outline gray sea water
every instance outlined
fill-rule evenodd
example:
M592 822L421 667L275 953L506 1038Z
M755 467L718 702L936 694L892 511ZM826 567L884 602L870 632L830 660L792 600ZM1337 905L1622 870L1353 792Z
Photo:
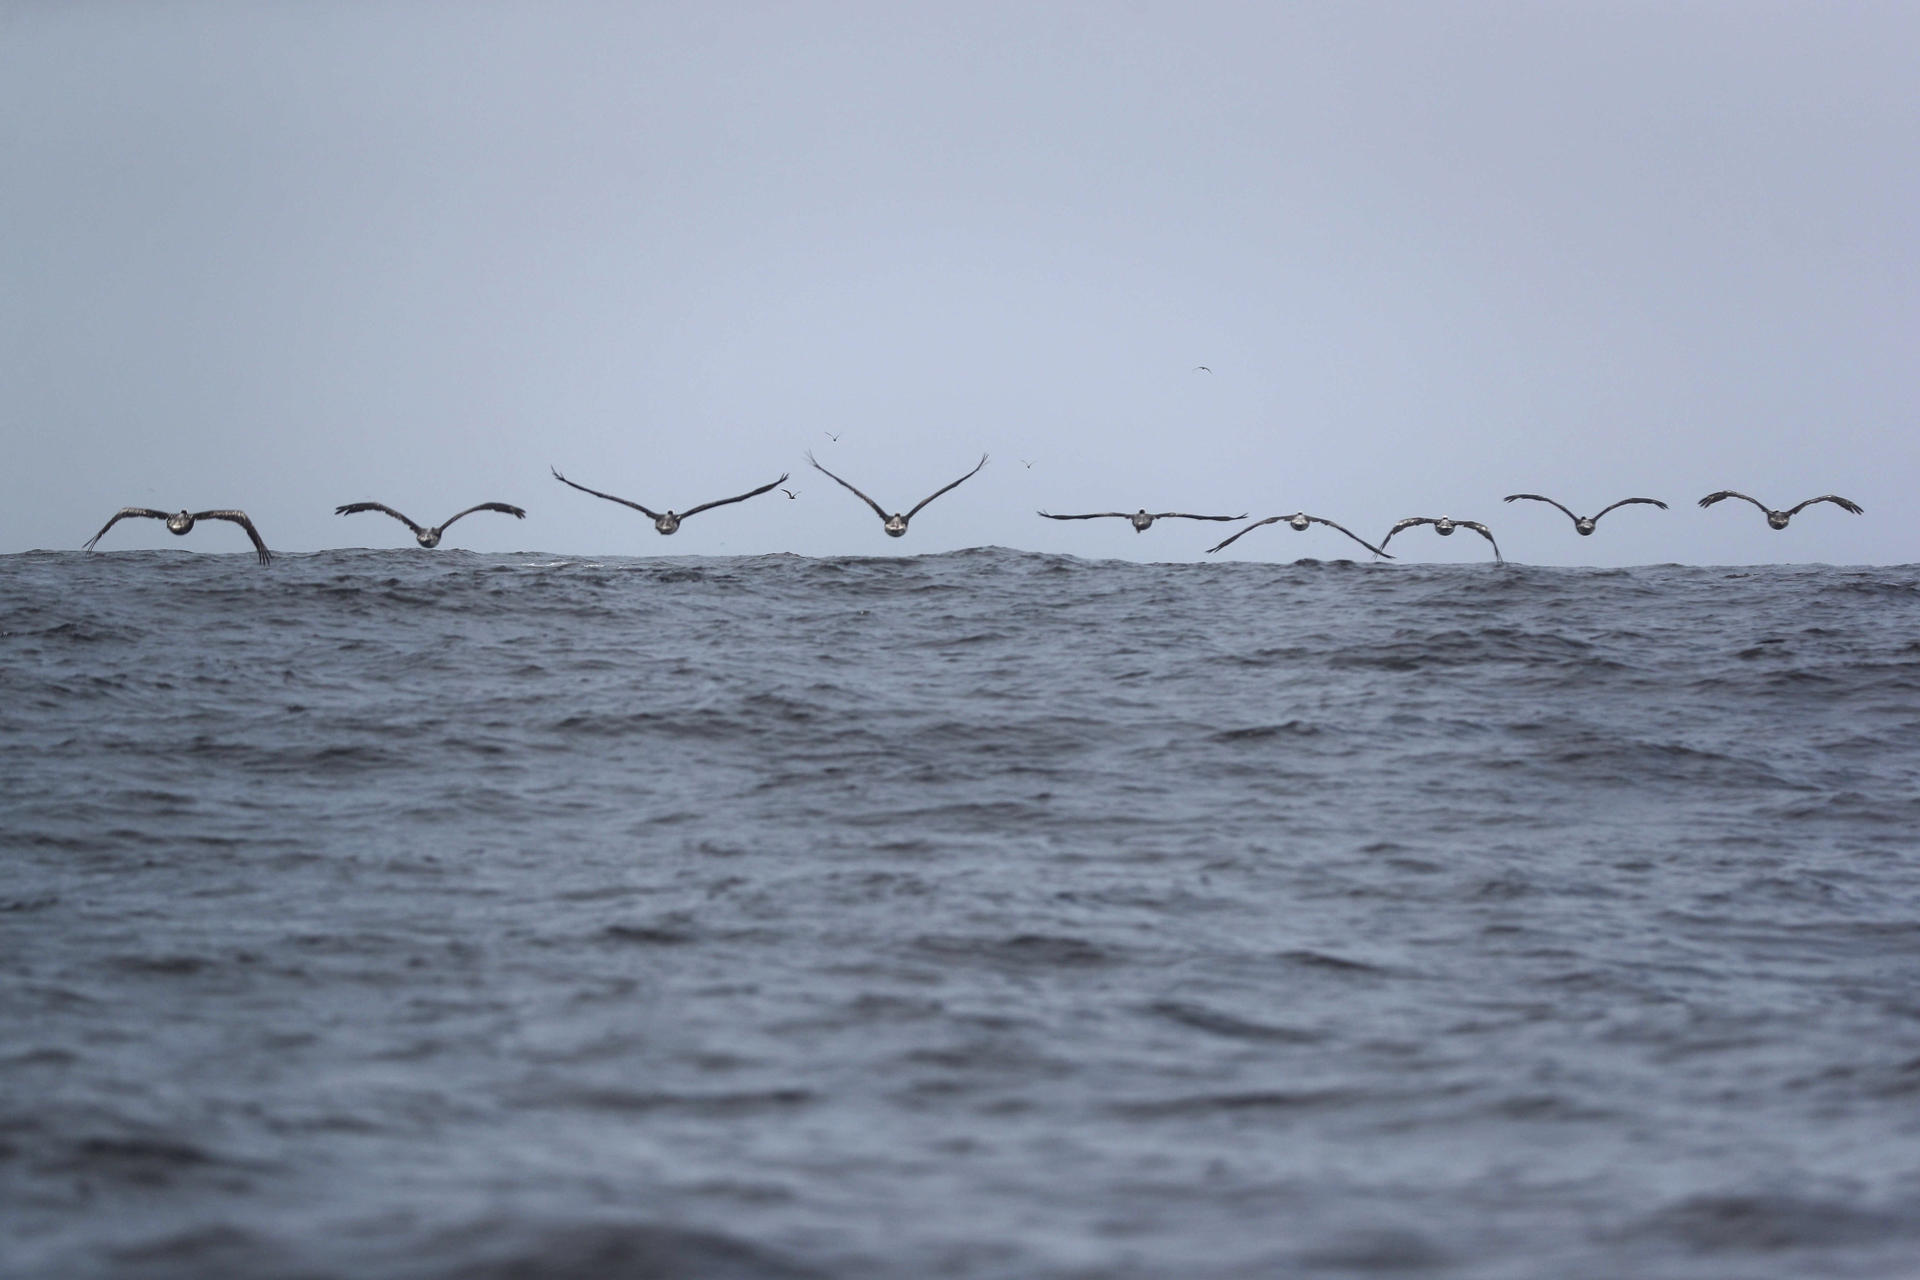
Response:
M992 549L914 558L587 559L414 550L287 555L263 570L242 555L29 553L0 564L0 1273L68 1277L1780 1277L1920 1275L1920 567L1551 569L1330 563L1131 565Z

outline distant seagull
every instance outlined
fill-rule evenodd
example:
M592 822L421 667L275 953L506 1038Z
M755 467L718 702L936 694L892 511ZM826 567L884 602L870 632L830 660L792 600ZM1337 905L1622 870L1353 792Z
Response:
M1208 366L1202 365L1195 366L1193 371L1202 371L1210 373L1214 372Z
M1415 517L1401 520L1394 525L1381 543L1382 549L1398 533L1405 529L1422 524L1432 524L1437 535L1450 537L1457 527L1472 529L1486 538L1493 547L1497 563L1504 563L1496 541L1488 528L1483 524L1471 521L1456 520L1446 517Z
M1149 529L1157 519L1179 518L1210 521L1229 521L1247 518L1245 513L1234 515L1199 515L1177 512L1149 513L1143 508L1134 513L1114 512L1056 515L1041 510L1036 513L1042 517L1057 520L1082 520L1102 518L1119 518L1128 520L1138 534Z
M831 442L836 442L840 439L840 435L829 431L823 431L823 434L825 434Z
M1255 522L1242 529L1208 550L1209 554L1221 550L1254 529L1267 525L1283 521L1296 531L1304 532L1314 523L1323 524L1347 536L1375 554L1389 559L1394 558L1390 554L1358 537L1349 530L1333 521L1301 512L1290 515L1276 515Z
M1032 460L1020 459L1026 469L1031 469L1034 464Z
M190 513L184 509L172 514L157 509L128 507L120 509L84 546L90 552L102 536L120 520L130 517L163 519L169 532L182 537L193 529L197 521L211 519L227 520L240 525L246 532L255 547L259 563L263 565L270 563L272 556L258 532L244 511L232 509L212 510Z
M525 511L517 506L493 502L478 504L455 514L437 526L423 527L400 512L381 503L368 501L343 505L335 509L336 515L352 514L371 510L383 512L405 524L413 533L420 547L430 549L438 546L445 530L453 523L468 514L479 511L495 511L511 515L519 519L525 519Z
M781 492L787 496L791 500L797 499L798 493L789 489L782 487Z
M779 486L790 477L785 472L774 481L740 495L698 505L678 514L670 510L663 513L653 511L636 502L598 491L570 481L555 469L550 467L555 478L572 487L595 496L627 506L638 511L653 520L656 531L663 535L670 535L676 532L683 520L705 510L742 501L767 492Z
M1768 525L1776 531L1785 529L1792 516L1811 505L1822 502L1832 502L1851 514L1863 514L1863 508L1848 499L1830 494L1808 499L1793 507L1784 511L1770 509L1752 497L1735 491L1723 490L1711 494L1699 500L1699 506L1705 508L1727 498L1740 498L1753 504L1765 512Z
M1541 495L1524 493L1505 496L1503 500L1507 502L1524 499L1545 502L1559 509L1573 520L1577 532L1582 536L1589 536L1594 532L1597 521L1608 512L1620 506L1632 504L1649 504L1666 510L1668 505L1659 500L1642 497L1637 497L1620 500L1605 507L1591 517L1579 517L1562 504Z
M885 532L891 537L902 537L907 530L910 519L932 501L969 479L983 467L988 459L986 453L972 470L928 496L904 514L897 513L890 515L877 503L860 490L822 466L808 453L807 459L809 463L867 503L883 521Z

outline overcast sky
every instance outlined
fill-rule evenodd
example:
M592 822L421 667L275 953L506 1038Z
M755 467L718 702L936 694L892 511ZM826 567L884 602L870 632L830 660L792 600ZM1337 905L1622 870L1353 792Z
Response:
M482 499L525 505L529 519L468 516L446 546L600 554L909 553L991 544L1096 556L1194 559L1230 526L1041 521L1033 513L1139 508L1265 515L1306 508L1376 540L1399 516L1448 514L1492 524L1509 558L1545 563L1920 562L1920 74L1920 5L1852 3L755 4L100 4L0 2L0 413L11 455L0 552L77 547L120 505L245 507L276 550L410 545L405 529L379 515L332 516L335 504L375 498L430 523ZM669 541L635 513L558 485L547 468L651 506L682 508L790 475L796 501L774 495L695 516ZM903 541L804 460L807 449L891 509L908 507L991 453L987 469L922 512ZM1822 504L1777 535L1745 504L1693 505L1722 486L1783 506L1829 491L1860 501L1862 518ZM1271 527L1222 554L1276 560L1357 551L1335 534ZM120 524L101 546L244 550L240 531L215 525L178 544L152 521ZM1517 489L1552 494L1584 513L1631 494L1672 503L1614 511L1587 540L1550 507L1499 501ZM1414 559L1479 560L1485 543L1415 531L1394 542Z

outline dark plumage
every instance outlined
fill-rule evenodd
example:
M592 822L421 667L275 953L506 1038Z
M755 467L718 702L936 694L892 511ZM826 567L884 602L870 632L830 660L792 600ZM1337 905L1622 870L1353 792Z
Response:
M896 513L890 515L875 501L851 484L822 466L808 452L807 459L811 465L867 503L882 520L885 531L891 537L904 536L912 517L934 500L978 473L988 460L986 453L971 471L934 492L904 514Z
M790 477L785 472L774 481L739 495L701 504L679 513L672 511L656 512L636 502L586 487L566 478L554 468L550 468L554 477L569 486L597 497L621 504L638 511L653 520L656 531L663 535L670 535L676 532L685 519L708 509L740 502L778 487Z
M83 546L90 552L102 536L120 520L131 517L155 518L164 521L169 531L178 536L183 536L191 531L197 521L211 519L225 520L238 524L245 530L255 549L259 563L263 565L270 563L272 556L258 532L244 511L233 509L210 510L191 513L185 510L170 514L156 509L127 507L121 509L91 538Z
M1304 532L1314 523L1325 525L1345 535L1375 554L1387 558L1394 558L1382 549L1360 538L1349 530L1333 521L1301 512L1290 515L1277 515L1253 522L1208 550L1209 554L1223 549L1254 529L1278 522L1287 522L1295 531Z
M1104 518L1119 518L1129 520L1136 533L1145 532L1158 519L1179 518L1210 521L1228 521L1246 518L1244 512L1239 515L1200 515L1178 512L1149 513L1143 508L1134 513L1110 512L1064 515L1056 515L1042 511L1036 513L1042 517L1057 520L1082 520Z
M1380 545L1383 549L1394 535L1405 529L1426 523L1434 526L1434 531L1441 536L1450 536L1458 528L1472 529L1486 538L1492 546L1498 563L1505 563L1491 531L1483 524L1471 521L1456 520L1446 517L1414 517L1401 520L1392 527Z
M430 549L438 546L445 530L453 523L466 515L479 511L493 511L508 514L524 520L525 511L517 506L495 502L481 503L463 510L450 517L437 526L423 527L395 509L380 503L368 501L336 506L336 515L352 514L371 510L384 513L400 521L412 531L420 547Z
M1832 502L1851 514L1863 514L1863 508L1848 499L1836 495L1828 494L1808 499L1784 511L1771 509L1752 497L1735 491L1723 490L1708 495L1699 500L1699 506L1706 508L1726 498L1738 498L1753 504L1765 513L1769 526L1776 531L1785 529L1793 515L1816 503Z
M1666 510L1668 505L1659 500L1641 497L1623 499L1608 505L1591 517L1580 517L1559 502L1541 495L1523 493L1508 495L1502 500L1509 502L1525 499L1544 502L1559 509L1573 521L1577 532L1582 536L1590 536L1594 531L1598 520L1608 512L1620 506L1632 504L1649 504Z

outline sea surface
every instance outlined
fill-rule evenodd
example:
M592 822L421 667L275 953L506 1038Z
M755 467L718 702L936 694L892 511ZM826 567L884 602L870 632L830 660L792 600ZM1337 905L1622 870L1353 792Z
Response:
M1920 567L1550 569L1322 562L1140 565L991 549L913 558L580 558L405 549L251 558L179 551L0 557L0 1275L41 1277L580 1277L1800 1277L1920 1275Z

